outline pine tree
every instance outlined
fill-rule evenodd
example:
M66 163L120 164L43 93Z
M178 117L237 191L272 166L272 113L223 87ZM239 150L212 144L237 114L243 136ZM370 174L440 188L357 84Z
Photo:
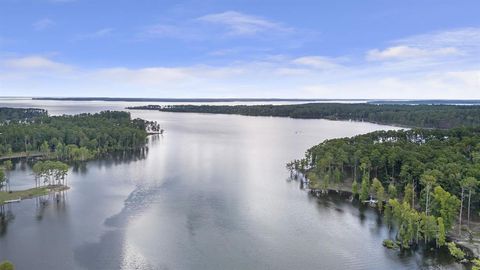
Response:
M369 196L369 190L368 179L365 175L362 179L360 194L359 198L361 202L363 202L367 200Z
M358 183L355 179L352 184L352 190L353 196L357 196L359 192L358 185Z

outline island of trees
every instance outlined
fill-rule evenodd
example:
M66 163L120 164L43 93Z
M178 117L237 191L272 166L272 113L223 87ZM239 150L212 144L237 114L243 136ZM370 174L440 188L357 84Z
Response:
M415 105L393 104L372 104L368 103L358 104L330 103L310 103L308 104L280 105L237 105L233 106L225 105L175 105L167 106L153 105L130 107L128 109L155 110L173 112L188 112L222 114L233 114L253 116L273 116L312 119L320 119L366 121L376 123L413 127L434 128L439 128L444 129L458 127L480 126L480 106L476 105L470 106L440 105Z
M53 116L48 116L45 111L33 109L22 109L0 108L0 115L6 117L0 123L0 159L6 159L19 156L38 155L65 161L84 161L114 151L133 149L144 147L148 131L160 130L158 124L140 119L131 119L129 112L106 111L94 114L88 114Z
M437 129L418 129L394 131L380 131L348 138L327 140L309 149L303 159L291 162L286 166L293 172L299 172L306 177L310 189L315 192L324 192L331 190L348 189L361 203L375 203L378 210L384 214L385 222L397 232L395 239L384 241L385 245L390 247L399 246L405 250L421 242L432 243L439 247L447 244L447 236L463 239L474 237L471 227L472 215L478 216L480 197L478 191L480 175L480 127L443 130ZM448 243L450 252L460 260L466 255L453 243Z
M34 164L33 169L35 183L35 187L29 189L12 191L9 187L9 180L7 174L12 169L10 160L3 162L3 168L0 166L0 206L6 203L46 195L53 192L59 192L68 189L67 182L67 177L69 166L61 161L54 161L50 160L42 161L38 161ZM0 219L3 218L1 211L0 213Z

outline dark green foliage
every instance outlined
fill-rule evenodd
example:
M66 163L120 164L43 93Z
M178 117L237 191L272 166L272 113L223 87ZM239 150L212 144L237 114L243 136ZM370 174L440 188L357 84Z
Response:
M123 150L136 148L144 146L147 134L145 130L151 123L140 119L131 120L129 113L125 112L104 111L100 113L92 114L67 115L59 116L50 116L44 115L32 118L29 122L11 122L0 125L0 155L16 152L41 152L45 154L53 153L58 159L67 160L85 160L104 153L119 150Z
M454 223L458 213L460 205L460 201L458 198L446 191L442 187L436 186L433 193L432 212L433 214L442 218L444 223L445 228L447 231L450 230Z
M460 207L459 195L462 185L466 187L463 179L470 179L468 188L471 192L471 206L478 210L479 193L474 191L478 188L476 179L480 178L480 127L444 130L434 129L430 130L420 129L393 131L379 131L354 137L328 140L308 150L304 159L292 163L306 166L295 166L298 170L308 171L308 176L322 181L323 175L318 173L326 170L342 172L341 179L347 179L358 171L362 176L361 186L355 185L361 201L367 200L370 195L378 200L377 205L380 211L384 209L386 225L397 230L397 239L401 248L408 248L421 240L428 242L435 241L438 246L444 245L446 236L453 226L458 216ZM389 187L388 192L390 199L384 208L381 202L386 199L385 185ZM404 192L398 195L397 190Z
M130 109L137 109L156 110L176 112L194 112L201 113L234 114L256 116L274 116L298 118L313 119L349 120L364 121L387 124L394 124L415 127L440 128L444 129L456 127L480 126L480 106L475 105L471 106L439 105L408 105L384 104L380 105L372 104L352 104L330 103L310 103L308 104L282 105L239 105L233 106L223 105L219 106L203 105L180 105L166 106L152 105L136 107Z
M480 153L480 128L461 128L463 129L439 130L430 130L420 129L393 131L380 131L353 137L328 140L307 150L305 158L294 163L305 164L310 173L321 179L322 174L316 173L336 169L342 174L342 179L346 179L353 175L356 170L358 175L363 171L364 177L370 175L370 179L377 177L383 186L390 186L389 193L395 194L394 187L399 191L404 191L408 183L407 194L397 194L401 198L406 195L408 204L415 203L415 207L425 210L426 202L426 190L429 190L429 204L432 208L429 212L436 211L435 206L442 203L434 198L434 189L436 185L440 186L446 191L460 198L461 187L460 182L468 176L480 179L480 160L474 157ZM371 192L367 177L364 182L364 188L357 184L361 199L366 199ZM472 193L471 204L475 211L478 210L480 193L474 191L479 188L475 186ZM436 180L427 189L426 185L433 176ZM444 217L445 226L449 227L452 223ZM340 152L346 153L346 160L338 154ZM328 162L325 161L328 156Z
M23 122L27 121L27 122L32 120L35 118L47 116L47 111L40 109L29 108L25 109L11 108L5 108L1 107L0 110L0 123L7 122L5 121L14 122Z

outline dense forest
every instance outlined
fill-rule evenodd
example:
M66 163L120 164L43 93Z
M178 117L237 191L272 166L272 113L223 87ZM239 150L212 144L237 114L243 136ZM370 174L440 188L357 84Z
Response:
M0 109L6 117L14 117L0 122L0 155L10 155L20 152L34 152L39 153L62 160L86 160L108 152L143 147L147 136L146 130L158 127L158 123L136 119L132 120L128 112L122 112L106 111L94 114L65 115L61 116L48 116L46 112L29 109L5 109ZM19 121L12 121L9 119L17 119Z
M445 235L457 224L459 234L470 234L470 222L473 215L478 216L480 197L478 190L478 179L480 179L480 127L444 130L436 129L418 129L394 131L380 131L348 138L327 140L307 150L305 158L288 164L289 170L301 172L307 175L309 187L316 190L336 189L346 181L350 183L353 194L362 202L369 202L371 197L376 199L379 210L385 212L386 222L398 229L397 239L403 248L407 248L421 240L434 241L440 246L445 244Z
M22 122L29 121L34 118L47 116L47 111L42 109L30 108L24 109L10 108L6 108L0 107L0 123L9 122Z
M407 105L385 104L354 104L332 103L311 103L307 104L283 105L238 105L232 106L224 105L220 106L204 105L179 105L165 106L153 105L134 107L128 109L135 109L156 110L174 112L186 112L247 115L252 116L274 116L298 118L313 119L320 118L334 120L346 120L365 121L384 124L392 124L413 127L436 128L444 129L457 127L480 126L480 106L429 105Z

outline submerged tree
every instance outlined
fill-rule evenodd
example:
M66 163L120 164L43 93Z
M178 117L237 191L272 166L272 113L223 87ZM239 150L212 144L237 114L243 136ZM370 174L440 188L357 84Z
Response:
M437 240L437 247L440 247L445 245L446 241L446 234L444 222L442 217L438 217L437 220L438 227Z
M361 188L359 198L360 201L363 202L368 199L369 195L369 183L368 176L364 175L363 179L362 177Z
M438 186L434 188L433 197L433 201L432 203L433 209L432 213L443 218L446 230L450 230L452 227L458 212L460 205L460 200L453 195L446 191L442 187Z
M372 182L372 186L373 192L375 196L377 199L377 205L380 212L383 210L383 203L385 199L385 190L381 182L376 178L374 178Z
M354 197L357 196L359 192L358 183L355 179L352 184L352 193Z
M426 215L430 214L429 213L430 199L430 192L432 187L436 182L436 177L431 173L426 173L422 175L421 179L422 183L425 187L426 194L425 211Z
M13 168L13 164L11 160L7 160L3 162L3 166L6 172L7 171L11 171Z
M463 184L468 191L468 200L467 219L467 224L468 228L470 226L471 202L471 197L475 190L479 184L479 182L476 178L472 177L469 177L465 179Z
M409 183L405 186L404 193L403 202L405 202L409 204L411 204L412 201L414 196L414 190L413 186ZM412 207L414 206L412 205L411 205Z
M4 172L5 170L5 175L6 191L9 191L10 187L10 181L9 176L10 172L13 168L13 164L11 160L8 160L3 162Z
M44 185L65 185L66 178L68 171L68 165L62 162L58 161L38 161L33 167L33 171L35 176L36 182L42 179ZM38 187L38 182L37 185Z

